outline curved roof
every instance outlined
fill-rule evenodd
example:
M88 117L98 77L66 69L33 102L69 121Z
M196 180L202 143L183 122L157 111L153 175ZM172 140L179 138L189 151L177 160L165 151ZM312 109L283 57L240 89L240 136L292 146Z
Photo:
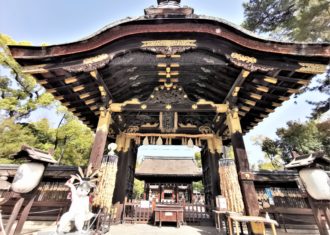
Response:
M169 159L145 158L142 163L140 167L137 168L135 174L137 178L142 179L145 177L162 177L175 176L179 177L202 178L202 171L196 165L195 161L192 159Z
M99 108L110 100L114 103L125 103L126 109L112 115L113 119L112 129L114 133L136 129L140 132L200 132L201 127L207 127L209 131L222 135L226 132L225 117L215 111L215 104L226 104L238 107L244 133L253 127L293 94L309 83L313 76L324 72L329 62L330 54L330 45L325 43L300 43L280 42L263 39L239 27L217 18L194 15L188 8L164 9L155 8L148 10L146 16L135 18L129 18L107 26L91 36L75 42L58 45L40 47L22 46L10 46L11 53L27 73L33 74L40 83L83 121L94 129L96 127ZM176 120L176 127L162 129L163 124L160 120L160 113L163 113L162 120Z

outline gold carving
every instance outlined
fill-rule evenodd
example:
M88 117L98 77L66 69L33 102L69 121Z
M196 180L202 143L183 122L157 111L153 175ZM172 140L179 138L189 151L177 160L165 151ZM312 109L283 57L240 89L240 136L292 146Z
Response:
M227 112L227 116L226 121L230 134L233 134L237 132L242 133L241 125L240 123L240 119L238 114L238 110L239 109L235 108L232 110L228 110Z
M197 126L190 123L185 124L181 123L177 124L180 126L178 127L185 128L197 128Z
M154 41L142 41L142 46L140 46L144 48L147 47L196 47L196 40L158 40Z
M242 78L243 77L244 78L249 77L247 76L251 73L249 71L245 70L243 70Z
M264 82L265 81L269 83L276 84L278 80L276 78L267 76L264 78Z
M93 57L87 58L83 60L83 64L97 63L98 62L109 59L109 55L107 54L101 54Z
M298 63L303 67L301 67L295 71L298 72L313 74L321 74L325 72L326 70L327 65L321 64L305 63Z
M110 124L111 124L111 112L108 110L104 108L101 108L100 111L100 113L97 128L96 132L100 132L98 131L104 132L108 132Z
M129 126L126 131L128 133L134 133L138 132L139 128L138 126Z
M257 62L257 59L253 57L247 56L237 53L233 53L235 52L231 53L231 58L247 63L253 64Z
M199 127L199 131L203 134L213 134L213 130L208 126L204 125L206 126L201 126Z
M121 112L123 107L129 104L141 104L141 103L138 99L134 98L134 99L129 100L122 103L114 103L110 104L110 110L113 112Z
M206 99L199 99L197 103L195 104L200 105L210 105L215 108L217 113L225 113L227 110L228 109L228 105L226 104L215 104L214 102L205 100Z
M235 97L237 96L240 89L240 87L236 86L233 91L232 96Z
M165 108L168 110L171 110L172 108L173 107L169 104L166 104Z

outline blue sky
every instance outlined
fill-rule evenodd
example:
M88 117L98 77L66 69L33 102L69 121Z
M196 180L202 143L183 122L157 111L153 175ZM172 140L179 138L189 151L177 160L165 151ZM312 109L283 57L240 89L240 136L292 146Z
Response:
M32 0L28 1L10 0L0 0L0 32L8 35L17 41L28 41L35 45L39 45L43 43L52 44L58 44L66 42L75 41L92 34L106 25L115 21L131 16L138 16L143 15L143 9L152 5L156 5L156 0L100 0L96 1L88 0ZM311 106L305 103L305 99L316 100L324 98L319 93L305 93L295 100L291 100L287 101L273 113L244 137L249 157L251 163L255 163L264 157L259 147L252 144L251 137L261 135L274 138L276 129L285 126L286 122L290 120L297 120L304 121L311 111ZM243 15L242 0L223 1L215 0L182 0L182 5L189 5L195 9L195 13L223 18L235 24L240 24L243 20ZM55 126L59 118L54 117L54 113L48 110L43 109L33 114L30 119L33 120L45 117L51 120ZM293 104L296 100L297 104Z

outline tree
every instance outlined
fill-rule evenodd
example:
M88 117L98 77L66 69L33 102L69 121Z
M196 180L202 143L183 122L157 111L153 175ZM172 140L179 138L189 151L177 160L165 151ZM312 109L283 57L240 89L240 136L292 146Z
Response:
M144 191L144 181L139 180L135 178L134 180L133 193L133 197L136 199L141 199L143 195Z
M70 114L68 118L65 120L63 125L56 129L51 127L47 119L42 119L38 121L29 123L15 123L13 119L5 119L0 124L0 163L13 163L17 162L9 158L10 155L15 153L20 150L20 149L23 144L38 148L47 151L54 148L56 139L56 133L58 133L57 138L59 143L57 148L55 150L54 156L56 160L62 159L61 160L60 164L82 166L87 165L90 153L90 151L93 139L93 134L90 129L80 122L77 118Z
M262 143L262 151L265 152L266 155L268 159L269 159L272 166L275 170L278 169L280 169L283 164L280 162L279 151L279 147L277 142L269 138L265 138L263 142Z
M330 41L330 33L329 29L330 19L329 15L330 9L330 2L327 0L250 0L246 3L243 3L245 19L242 26L252 31L259 33L266 33L277 34L283 39L298 41Z
M267 137L262 135L258 135L251 138L254 144L260 146L262 150L265 154L264 157L264 161L260 160L257 164L252 167L257 168L260 170L278 170L283 168L283 162L281 159L281 152L279 146L279 141L275 141Z
M295 151L301 154L305 154L322 150L324 146L322 144L319 132L316 125L316 121L309 121L305 123L302 123L294 121L287 122L287 128L281 128L277 129L276 133L280 139L280 144L282 151L284 155L288 155L290 151Z
M93 134L89 128L78 120L78 119L71 114L67 118L63 125L58 128L57 133L58 133L57 137L60 143L62 143L58 145L61 147L55 149L55 155L59 160L61 157L61 163L68 165L77 165L81 166L83 165L87 165L89 158L90 153L93 140Z
M4 72L0 74L0 110L5 117L13 118L17 120L28 117L30 113L40 107L47 107L54 103L54 97L50 94L45 92L45 89L36 83L35 79L30 75L23 73L21 68L12 57L7 46L8 44L17 45L29 45L29 42L21 42L17 43L8 36L0 33L0 69Z
M29 42L21 42L17 43L8 36L0 34L0 67L4 73L0 74L0 108L2 116L2 122L0 125L0 157L3 162L14 162L8 159L9 155L18 151L23 143L46 151L52 148L56 148L54 155L56 159L60 159L62 164L73 165L86 165L89 157L93 136L91 130L82 123L57 102L51 94L46 92L44 88L37 84L35 79L30 75L23 73L21 68L12 57L7 46L8 44L15 45L29 45ZM34 122L28 123L24 123L24 119L34 111L41 107L53 107L58 109L64 116L61 125L57 129L50 127L48 120L44 119Z
M204 186L202 180L196 182L193 182L192 186L194 192L195 191L202 193L204 190Z
M196 152L195 155L195 161L198 168L201 168L202 167L201 152L199 151L200 152Z
M320 140L323 146L323 148L325 152L329 157L330 155L330 119L327 120L316 124L317 128L319 132Z
M323 42L330 42L330 16L330 0L250 0L246 3L243 3L245 19L242 26L257 33L269 33L272 37L284 40L310 42L314 41ZM327 95L330 97L330 70L328 70L326 76L318 81L318 85L305 89L307 91L313 91L317 90ZM314 105L314 109L312 113L312 118L316 118L330 109L330 98L318 102L309 101L307 102Z
M5 119L7 120L3 120L0 124L0 164L8 163L13 163L14 161L8 158L10 157L8 156L20 150L22 145L25 144L33 146L34 145L36 141L36 137L31 133L29 129L21 125L17 125L14 121L13 119Z

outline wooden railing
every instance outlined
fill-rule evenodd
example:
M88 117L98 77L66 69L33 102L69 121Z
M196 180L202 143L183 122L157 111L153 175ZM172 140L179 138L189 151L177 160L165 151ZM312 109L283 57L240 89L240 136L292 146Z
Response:
M141 208L140 203L126 203L124 207L123 214L123 220L122 218L123 223L147 223L151 222L153 216L153 212L152 208Z
M175 204L181 206L184 210L184 222L188 224L200 225L213 224L213 219L212 210L210 206L206 205L198 204ZM130 202L125 204L123 208L122 221L124 223L151 223L153 220L153 208L141 208L140 203L136 202ZM169 205L175 205L174 203Z
M199 204L185 204L184 207L184 221L188 224L194 224L199 225L204 224L202 225L208 224L212 224L213 222L213 216L211 207L207 205Z

